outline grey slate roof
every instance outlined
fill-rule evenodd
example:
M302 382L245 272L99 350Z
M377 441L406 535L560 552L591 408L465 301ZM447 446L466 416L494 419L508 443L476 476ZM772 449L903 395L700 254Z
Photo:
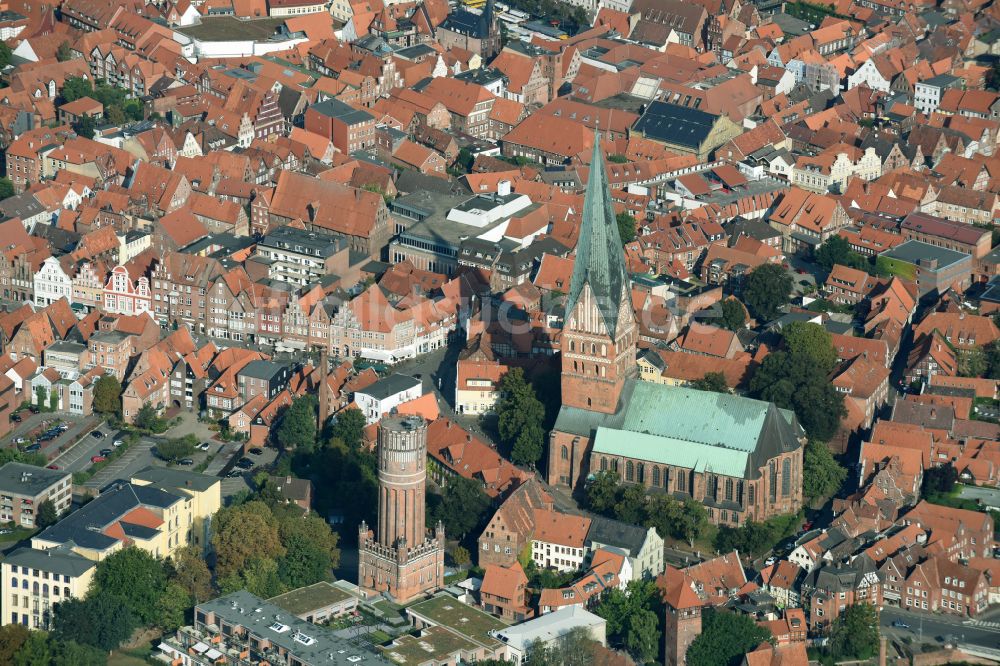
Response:
M157 488L126 483L100 495L95 499L36 536L42 540L62 544L73 542L81 547L99 550L104 550L114 545L119 539L102 534L102 530L114 523L131 510L144 505L162 508L166 508L181 500L180 495Z
M203 492L220 481L218 477L188 471L157 466L149 466L132 475L133 479L145 481L155 486L167 489L182 489L189 488L199 492Z
M5 557L4 562L12 566L26 567L72 577L78 577L94 567L97 563L81 556L64 547L59 547L45 550L29 548L21 548L11 553Z
M575 263L565 310L567 318L572 314L585 288L589 285L610 337L614 338L621 308L624 302L626 307L631 307L630 301L626 302L629 287L620 235L610 197L607 175L599 141L595 136L589 180L587 187Z
M395 373L376 382L358 393L382 400L396 394L414 387L420 385L422 381L413 377Z
M633 557L638 556L647 537L647 530L638 526L600 516L592 515L590 528L586 537L586 543L594 542L624 549Z
M51 486L66 478L69 474L65 471L53 470L17 462L10 462L0 467L0 491L21 496L32 497L36 496Z

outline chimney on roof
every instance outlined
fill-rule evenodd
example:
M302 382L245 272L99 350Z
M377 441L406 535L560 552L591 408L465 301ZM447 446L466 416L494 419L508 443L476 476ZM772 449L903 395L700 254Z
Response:
M936 417L936 408L934 408L932 407L930 414L932 419L935 419Z

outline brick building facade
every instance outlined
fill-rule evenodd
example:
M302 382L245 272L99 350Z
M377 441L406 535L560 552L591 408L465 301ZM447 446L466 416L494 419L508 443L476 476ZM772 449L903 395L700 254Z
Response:
M379 424L378 445L379 508L377 535L372 533L363 521L359 528L359 587L374 593L388 593L397 603L405 603L424 593L444 587L444 526L439 522L432 537L428 536L425 527L425 499L427 444L427 423L419 416L389 416Z

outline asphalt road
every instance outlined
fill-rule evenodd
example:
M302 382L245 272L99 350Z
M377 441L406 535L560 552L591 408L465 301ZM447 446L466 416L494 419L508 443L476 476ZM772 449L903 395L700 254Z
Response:
M907 636L916 642L941 645L944 637L953 636L959 644L968 644L996 649L1000 642L1000 620L964 620L959 617L933 613L919 613L885 606L880 615L881 630L884 634L897 640ZM893 627L892 622L900 620L909 625L908 629Z

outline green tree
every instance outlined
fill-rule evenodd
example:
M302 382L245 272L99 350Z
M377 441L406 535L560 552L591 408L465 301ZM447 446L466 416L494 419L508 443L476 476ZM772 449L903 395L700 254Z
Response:
M172 438L156 444L156 453L162 459L169 462L174 462L190 456L194 453L197 441L190 437L180 437L178 438Z
M621 240L624 245L636 239L637 220L626 211L616 214L616 220Z
M501 440L512 449L512 459L516 464L533 465L541 458L543 451L545 407L538 399L533 388L527 381L521 368L513 367L500 380L498 388L502 397L497 404L498 427Z
M107 653L96 647L82 644L72 641L50 641L53 645L52 660L50 666L106 666L108 659Z
M95 97L95 91L89 80L79 77L71 77L66 78L61 91L61 96L65 102L71 102L84 97Z
M166 423L159 415L156 409L147 402L138 411L135 416L134 423L137 428L155 433L161 433L166 430Z
M338 535L332 532L328 524L315 513L300 517L297 511L288 511L286 516L279 524L279 537L287 552L279 562L279 571L282 581L292 588L300 587L329 579L332 571L339 563Z
M72 47L68 41L64 41L59 46L56 53L57 62L64 62L72 59Z
M702 615L702 631L691 644L686 654L686 661L689 666L737 666L741 663L743 656L765 641L773 642L773 636L769 630L758 626L750 616L739 614L724 610L706 609Z
M337 412L331 431L332 438L338 439L350 448L355 449L360 448L363 438L363 432L367 422L362 412L356 406Z
M10 663L14 666L50 666L54 660L52 645L47 634L43 632L31 632L19 651Z
M769 353L751 379L749 389L754 397L773 402L780 407L794 410L801 424L811 438L827 441L836 433L845 414L844 395L835 389L827 378L837 359L828 333L817 325L797 322L787 327L784 334L785 350Z
M467 147L462 147L459 152L455 164L459 166L463 171L465 173L470 173L474 163L475 157Z
M275 560L265 557L253 557L246 560L243 567L227 574L219 579L219 586L222 593L226 594L243 589L263 598L273 597L286 591L278 572L278 565Z
M451 476L447 481L439 500L432 500L433 503L428 514L431 528L439 520L444 524L446 533L449 537L460 540L480 526L488 517L487 513L490 508L490 500L483 489L481 484L476 481L459 476Z
M127 118L122 108L118 106L105 107L104 115L107 122L116 126L120 126L126 123Z
M471 562L471 555L467 548L460 546L455 546L451 551L451 557L455 565L459 567L463 567L467 565Z
M637 524L643 521L646 514L647 495L643 486L637 484L629 483L620 487L616 495L613 515L619 520L631 524Z
M138 621L129 609L117 600L106 594L97 593L88 595L86 599L66 599L55 606L54 617L54 636L59 639L97 647L107 652L115 649L130 636L139 625Z
M285 556L285 550L280 541L277 520L268 506L261 501L252 501L236 506L223 508L217 513L214 525L215 533L212 540L216 553L216 575L221 578L236 573L240 573L251 559L263 560L276 559ZM258 570L255 575L260 575L262 571Z
M728 330L737 331L743 328L746 323L746 312L743 304L733 297L720 301L721 317L721 325Z
M818 324L805 322L793 322L786 327L782 334L783 344L794 360L802 359L807 362L815 364L820 371L826 374L832 371L837 361L837 353L833 346L830 333L824 328Z
M10 448L0 448L0 466L10 462L19 462L39 467L47 465L48 461L45 455L37 452L26 453L12 447Z
M686 498L673 515L675 527L673 532L675 536L685 539L692 547L695 540L703 535L709 524L707 511L702 504L690 498Z
M718 393L728 393L730 392L725 375L721 372L708 372L700 379L691 382L690 386L694 389Z
M600 471L586 484L586 505L592 512L608 515L615 506L618 489L621 484L618 475L610 471Z
M950 462L943 465L928 467L924 472L921 493L922 496L926 496L942 494L945 495L951 493L958 479L958 472Z
M653 581L635 580L628 584L625 591L614 588L603 593L593 612L606 620L606 630L609 641L614 645L626 648L634 658L643 663L654 658L660 638L658 625L661 612L660 592Z
M20 624L8 624L0 627L0 664L9 664L13 663L14 655L19 652L31 633L28 628Z
M169 578L171 582L180 585L194 602L200 602L212 598L213 594L211 573L204 558L198 548L194 546L188 546L176 551L169 560Z
M625 645L629 652L634 655L641 662L650 662L655 658L660 639L660 635L658 627L658 616L649 610L644 609L637 612L630 620L628 629L625 638Z
M173 631L184 624L186 611L191 607L191 597L185 588L178 582L167 582L157 601L157 620L156 625L166 631Z
M1000 341L994 341L987 345L984 350L986 357L987 368L985 376L991 379L1000 379ZM1000 315L994 315L994 322L996 322Z
M164 593L168 581L164 563L145 550L131 546L122 549L101 561L96 569L92 585L92 592L115 601L129 610L141 624L147 626L160 625L159 600Z
M830 497L839 490L847 476L847 470L835 460L829 448L821 442L810 440L806 445L803 456L803 492L806 497L811 500Z
M830 637L829 652L837 659L845 659L865 660L870 659L878 653L879 645L879 625L878 612L873 605L865 603L849 605L835 620Z
M766 322L775 319L783 306L787 305L792 287L792 279L781 265L768 263L760 266L751 271L746 280L743 291L743 299L751 314L760 322Z
M982 377L987 374L990 366L987 354L982 347L975 347L968 349L959 351L958 356L958 375L965 377Z
M94 118L88 115L83 115L81 118L72 124L72 128L77 135L87 139L91 139L94 137L97 124Z
M312 395L303 395L294 399L289 407L284 411L277 432L277 439L279 443L286 451L295 450L301 450L306 453L310 453L315 450L317 433L317 399Z
M14 196L15 194L15 189L13 183L9 178L4 177L0 179L0 200L4 200Z
M103 375L95 382L93 396L93 410L106 416L120 416L121 412L121 402L122 386L118 379L113 375Z
M864 257L851 249L850 245L846 239L838 235L830 237L815 250L815 258L818 264L826 270L830 272L835 264L866 271L871 268L870 262Z
M41 530L55 524L58 520L58 513L54 504L50 499L46 499L38 505L36 520L36 524Z

